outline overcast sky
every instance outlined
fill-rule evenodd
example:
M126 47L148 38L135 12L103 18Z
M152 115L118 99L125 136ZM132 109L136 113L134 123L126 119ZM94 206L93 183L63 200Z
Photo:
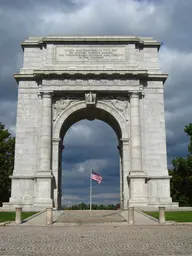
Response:
M19 71L22 64L23 53L20 47L20 42L30 36L42 36L60 34L117 34L143 36L150 36L164 42L159 54L162 69L165 73L169 73L169 77L165 85L166 130L167 136L168 163L169 167L173 158L177 156L186 156L188 139L183 130L185 125L192 121L192 54L191 45L192 35L191 31L192 17L192 0L77 0L0 0L0 119L14 135L15 129L17 94L17 85L13 78L12 74ZM99 185L93 182L93 203L119 203L119 161L117 148L117 138L111 127L101 121L81 121L70 128L65 138L65 149L63 155L63 196L65 204L84 201L89 202L89 171L91 167L103 175L104 182Z

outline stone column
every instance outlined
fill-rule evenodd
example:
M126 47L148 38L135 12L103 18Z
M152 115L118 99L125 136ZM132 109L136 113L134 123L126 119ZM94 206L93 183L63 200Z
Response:
M123 138L121 139L122 157L122 172L123 178L122 176L123 184L122 183L123 202L124 206L123 207L124 210L127 209L127 203L129 199L130 195L129 194L129 189L128 178L130 170L130 146L129 139L125 139Z
M37 193L36 197L35 202L34 204L39 206L42 207L52 207L53 202L51 198L52 198L52 176L53 178L52 172L52 168L51 164L52 160L52 96L51 92L43 92L42 95L42 113L41 126L40 147L40 166L38 171L35 177L36 177L37 181Z
M40 170L41 172L45 171L46 172L50 172L51 170L51 150L52 122L52 96L50 92L44 92L42 95L42 117L41 132L41 136L40 141L41 139L40 152Z
M59 167L58 178L59 176L58 183L58 209L61 209L62 207L62 153L65 147L63 144L63 143L62 139L60 142L59 149Z
M145 182L146 176L142 169L142 154L141 141L141 137L140 110L140 93L134 92L132 92L130 96L130 121L131 143L131 169L129 177L130 181L130 187L131 197L129 202L129 206L146 206L146 197Z
M141 173L141 140L140 121L140 112L139 105L140 95L137 93L131 93L130 98L130 113L131 121L130 125L131 135L131 153L132 157L131 162L132 160L132 165L131 172L137 173Z
M122 162L123 164L122 155L122 150L121 145L120 143L117 147L117 148L119 151L119 157L120 161L119 161L120 177L120 209L124 209L124 202L123 187L123 173Z
M52 165L53 176L53 181L54 197L53 195L54 201L54 208L59 209L60 209L60 200L61 192L60 194L61 180L61 164L60 162L62 154L62 140L59 138L53 138L52 143L53 144L52 151L52 158L53 156Z
M124 190L123 181L123 174L122 161L123 163L122 158L122 153L120 153L120 209L124 209L124 193L123 188Z

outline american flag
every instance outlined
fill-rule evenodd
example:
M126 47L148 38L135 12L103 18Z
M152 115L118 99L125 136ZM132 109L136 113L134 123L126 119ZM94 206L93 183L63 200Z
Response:
M102 180L102 176L96 173L92 170L91 179L97 181L98 183L99 184L100 184Z

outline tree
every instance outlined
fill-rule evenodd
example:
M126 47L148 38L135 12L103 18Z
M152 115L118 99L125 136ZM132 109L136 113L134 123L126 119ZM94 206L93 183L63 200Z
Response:
M178 157L172 161L173 166L173 170L170 170L169 173L172 177L171 182L171 195L173 199L173 201L178 201L180 206L187 206L192 205L192 123L188 124L190 125L185 126L184 130L187 134L189 136L190 142L188 146L188 155L186 158Z
M7 202L9 200L10 194L11 182L9 177L12 173L14 165L14 156L15 140L8 131L2 123L0 121L0 206L1 206L3 202Z

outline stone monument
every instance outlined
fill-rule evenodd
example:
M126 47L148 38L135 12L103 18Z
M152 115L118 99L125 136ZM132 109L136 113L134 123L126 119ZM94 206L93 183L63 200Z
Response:
M12 177L11 197L9 203L5 203L3 207L12 207L19 204L25 209L38 209L52 207L59 209L61 205L61 162L63 139L68 129L76 122L83 119L99 119L109 124L114 130L118 138L119 143L118 147L120 159L120 192L121 208L133 207L157 207L161 206L172 207L178 205L173 203L170 194L170 176L168 175L164 110L164 84L168 74L162 74L159 64L158 55L160 43L152 38L128 36L49 36L47 37L31 37L21 43L24 53L24 62L20 72L14 76L18 84L18 97L15 160L15 164Z

